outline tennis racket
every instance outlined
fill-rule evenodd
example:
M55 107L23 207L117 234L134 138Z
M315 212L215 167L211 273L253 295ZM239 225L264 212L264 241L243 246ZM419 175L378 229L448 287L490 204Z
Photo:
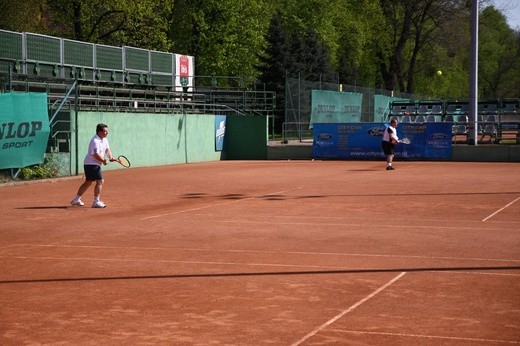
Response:
M410 144L411 143L410 139L406 138L403 138L401 142L405 144Z
M121 155L116 158L118 159L114 159L113 162L117 162L122 165L122 166L127 168L131 166L130 162L125 156Z

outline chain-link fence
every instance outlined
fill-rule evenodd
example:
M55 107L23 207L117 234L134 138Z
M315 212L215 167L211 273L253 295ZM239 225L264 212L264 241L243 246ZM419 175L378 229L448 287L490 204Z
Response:
M311 121L312 103L312 90L325 90L334 91L351 92L363 94L361 113L361 122L372 122L378 120L373 118L375 113L374 106L374 95L382 95L392 97L410 99L416 99L415 95L353 85L325 82L320 81L318 82L307 81L300 78L286 78L285 108L285 119L282 128L284 141L295 139L300 141L312 138L312 130L309 130L309 125Z

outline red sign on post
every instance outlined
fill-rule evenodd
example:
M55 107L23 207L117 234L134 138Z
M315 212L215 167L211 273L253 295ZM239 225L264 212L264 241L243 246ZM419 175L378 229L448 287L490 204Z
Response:
M181 56L179 59L179 69L180 67L179 75L182 77L188 77L189 75L189 60L188 56Z

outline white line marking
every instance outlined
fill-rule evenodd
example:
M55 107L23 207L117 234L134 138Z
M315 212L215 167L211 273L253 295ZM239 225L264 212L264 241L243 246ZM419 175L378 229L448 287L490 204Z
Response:
M367 221L366 218L361 218L353 216L346 217L334 216L319 216L287 215L271 215L270 220L283 219L290 220L294 218L301 220L309 219L317 222L311 222L301 221L297 224L302 224L315 225L318 221L316 220L337 220L338 222L343 220L348 221ZM407 224L399 225L385 225L385 227L390 226L398 228L402 228L405 227L410 228L417 227L409 223L414 222L427 223L431 226L417 226L418 228L440 229L447 228L456 229L460 229L460 227L450 226L452 227L432 226L432 225L440 221L447 221L447 219L432 219L422 218L424 219L407 218L406 220ZM459 223L467 225L468 224L482 225L481 220L472 220L454 219L450 221L453 224ZM196 216L205 217L217 216L222 219L223 214L214 214L202 213L200 214L191 214L190 217ZM261 218L257 215L251 214L248 215L242 214L239 216L243 219L248 219ZM519 221L494 221L494 224L502 223L505 224L519 224ZM463 229L489 230L491 228L478 228L464 227ZM227 221L223 220L222 222L243 222L239 220L238 221L232 220ZM330 223L333 225L345 225L345 223ZM376 226L379 224L371 224L363 223L363 225ZM283 224L294 224L290 222L286 222ZM257 222L265 222L261 220Z
M520 200L520 197L518 197L518 198L508 204L495 212L482 220L484 222L486 221L500 212L507 208L513 204L517 201Z
M288 264L235 262L196 261L176 260L163 260L141 259L102 258L75 257L71 258L25 256L5 257L0 257L0 259L19 260L30 260L63 261L108 262L131 263L137 263L141 264L148 263L170 263L190 265L209 265L257 267L292 268L301 268L325 271L345 271L345 273L352 272L370 272L375 271L379 268L352 268L329 266L323 266L300 264ZM480 275L499 276L520 277L520 274L490 272L444 271L440 271L432 269L428 273L447 274L453 274ZM300 274L308 274L303 272ZM480 269L485 270L485 268ZM394 270L398 271L399 269Z
M435 339L455 340L464 341L480 342L489 343L495 343L516 344L520 344L520 342L518 341L501 340L485 339L476 338L456 337L445 336L425 335L414 334L396 333L375 332L361 331L334 330L335 332L344 333L360 334L381 335L387 336L408 337L418 338Z
M223 205L249 200L259 198L257 197L250 197L246 198L219 203L207 205L195 208L187 209L174 212L155 215L139 219L142 221L167 216L194 211L205 209L218 206ZM263 197L268 196L275 195L292 191L297 190L302 188L302 186L298 187L281 191L269 193L262 195Z
M326 270L342 270L347 271L351 270L362 271L368 271L375 270L366 268L359 269L331 266L308 265L304 264L285 264L263 263L220 262L210 261L198 261L176 260L165 260L143 259L132 259L110 258L100 258L78 257L48 257L26 256L16 256L14 257L0 257L0 259L32 260L36 259L40 260L59 261L80 261L101 262L105 261L116 262L123 262L154 263L174 263L202 265L222 265L245 266L254 266L258 267L262 266L269 267L294 268L308 268Z
M374 254L352 253L328 252L287 251L257 250L200 248L186 248L164 247L124 247L108 246L86 245L71 245L49 244L27 244L23 243L10 245L9 247L21 247L25 249L32 247L35 248L77 248L107 250L143 250L164 251L173 252L171 251L186 252L202 252L206 253L210 252L233 253L256 254L281 254L298 255L321 256L333 256L356 257L370 257L393 258L399 259L403 258L418 259L443 260L468 261L503 262L520 263L519 259L479 258L454 257L440 256L399 255ZM1 256L0 258L14 258L7 256Z
M440 230L444 229L463 230L482 230L486 231L492 230L492 228L472 227L446 226L433 226L429 225L425 226L417 225L390 225L384 224L385 228L410 229L428 229L426 230L436 229ZM213 222L226 223L233 223L266 224L289 225L294 225L298 226L307 225L316 225L316 222L302 222L266 221L262 220L256 221L232 220L213 220ZM339 226L343 227L345 226L349 226L357 228L366 227L379 227L379 224L353 223L349 222L341 223L331 223L323 222L318 224L321 226ZM471 221L467 221L468 224ZM505 229L506 231L509 229Z
M323 324L312 331L299 340L292 344L292 346L297 346L316 334L336 321L348 313L352 311L361 305L375 296L388 287L398 280L406 274L406 272L402 272L384 285L379 288L375 291L358 302Z

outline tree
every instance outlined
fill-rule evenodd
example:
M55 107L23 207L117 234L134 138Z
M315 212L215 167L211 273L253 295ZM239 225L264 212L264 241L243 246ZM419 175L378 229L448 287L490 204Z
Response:
M46 32L47 24L43 15L46 5L46 0L28 0L24 1L14 0L1 0L0 5L0 28L6 30L24 32L22 31L33 32Z
M377 52L382 78L386 89L410 93L414 93L414 81L417 71L417 62L425 46L429 45L440 31L441 26L463 10L463 1L447 0L380 0L381 7L386 19L383 29L387 34L382 33Z
M170 18L172 7L172 2L167 0L142 0L138 2L121 0L47 0L51 25L52 34L76 40L120 46L125 45L157 50L169 50L171 44L167 38L168 19Z
M256 68L260 64L259 52L263 52L266 45L264 34L268 27L270 15L265 15L270 13L270 7L262 1L250 0L239 1L229 0L180 0L175 2L175 8L170 29L170 37L174 43L173 50L195 56L197 63L197 74L204 76L240 76L245 78L250 82L254 82L260 74Z
M518 97L518 88L520 80L520 34L512 30L507 24L505 17L494 6L489 6L484 9L481 14L479 39L479 84L480 96L484 98L497 98Z
M260 79L266 86L270 90L280 92L284 90L285 76L287 72L288 66L292 63L289 51L290 44L289 33L283 28L281 18L279 14L275 14L272 18L266 36L267 46L266 44L265 54L260 54L258 69L260 73Z

